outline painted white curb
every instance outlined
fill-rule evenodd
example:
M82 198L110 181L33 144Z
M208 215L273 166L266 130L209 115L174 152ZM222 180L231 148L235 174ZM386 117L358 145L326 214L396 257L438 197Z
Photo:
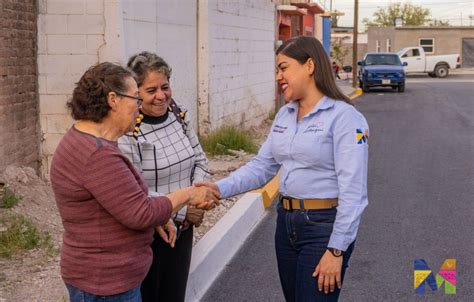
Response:
M248 236L260 220L265 211L262 200L262 193L246 193L201 239L193 248L191 264L185 301L191 302L198 301L202 298L217 277L245 241Z

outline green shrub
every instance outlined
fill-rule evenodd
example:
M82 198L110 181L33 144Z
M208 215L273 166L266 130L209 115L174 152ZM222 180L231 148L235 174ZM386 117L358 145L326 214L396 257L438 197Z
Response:
M269 111L268 119L272 121L274 120L277 113L277 112L278 111L274 110L270 112Z
M5 185L0 183L0 208L11 208L15 206L19 201L20 199L10 190L8 186Z
M233 154L228 150L242 150L248 153L256 153L258 149L256 145L248 132L235 128L236 127L225 126L205 137L201 137L200 140L202 146L206 153L213 155L220 155Z
M47 248L48 254L52 255L54 252L52 242L50 235L46 233L42 234L37 229L30 221L23 216L11 214L0 217L0 257L10 257L14 254L24 251L33 249L37 247L43 247Z

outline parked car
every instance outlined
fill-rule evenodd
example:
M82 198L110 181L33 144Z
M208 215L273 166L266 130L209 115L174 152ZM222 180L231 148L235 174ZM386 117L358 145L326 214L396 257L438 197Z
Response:
M358 76L359 86L365 92L369 91L371 87L390 87L393 89L398 89L399 93L405 91L405 72L403 68L408 63L402 63L399 57L396 53L378 53L370 52L365 55L364 60L358 62L359 68Z
M407 62L408 66L404 69L406 73L428 73L429 76L443 78L447 77L449 73L449 69L460 68L460 57L458 54L438 55L426 55L424 49L421 47L409 47L401 49L399 52L397 52L400 57L402 62Z

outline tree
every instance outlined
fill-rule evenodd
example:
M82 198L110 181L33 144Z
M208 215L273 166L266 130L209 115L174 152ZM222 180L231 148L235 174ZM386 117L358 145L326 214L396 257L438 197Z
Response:
M431 21L434 26L442 26L449 25L446 21L434 20L431 19L431 11L428 9L421 6L413 5L409 3L393 3L387 9L379 8L373 15L373 20L365 17L362 21L366 27L373 26L383 27L386 26L394 26L396 17L401 17L404 25L415 26L427 25Z
M342 39L337 39L331 43L331 49L330 54L331 58L335 59L340 65L344 64L345 57L347 56L349 52L349 48L344 48L342 43Z

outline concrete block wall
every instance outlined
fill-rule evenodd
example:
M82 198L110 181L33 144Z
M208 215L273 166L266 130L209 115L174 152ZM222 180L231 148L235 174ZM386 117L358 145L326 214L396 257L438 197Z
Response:
M38 82L41 136L42 174L47 177L55 148L66 131L71 127L73 122L66 110L65 104L70 97L75 84L88 67L99 62L108 61L125 64L131 55L143 50L154 51L166 59L174 71L171 80L174 98L188 109L195 126L198 118L198 94L200 94L200 108L208 106L204 119L208 128L216 129L225 124L242 125L247 127L260 123L275 106L274 63L275 3L271 0L237 0L233 1L221 0L200 1L186 0L179 1L165 0L37 0L39 12L38 21ZM206 48L198 48L198 33L205 28ZM205 80L204 97L207 102L203 103L197 84ZM205 1L205 14L197 10ZM206 59L198 62L198 56L206 52ZM198 29L198 19L201 25L206 24L203 28ZM204 66L205 72L198 70ZM200 73L206 75L198 79Z
M463 38L474 38L474 27L450 27L444 27L434 28L426 27L422 28L418 27L405 27L395 28L394 40L393 44L395 52L405 47L419 46L419 39L430 38L434 39L434 55L456 54L460 55L462 61L463 45Z
M38 106L38 97L37 92L38 88L36 60L36 51L37 31L36 27L37 13L37 0L1 0L0 5L0 22L1 26L0 33L0 173L9 164L29 166L37 169L39 165Z
M275 106L275 81L274 77L275 63L274 49L275 31L275 2L268 0L257 0L253 1L243 0L230 1L222 0L209 0L209 35L208 39L209 55L209 103L211 130L215 130L221 126L230 124L248 127L260 123Z
M368 28L367 33L367 51L372 52L376 52L376 42L379 41L380 43L380 51L383 52L387 51L386 44L386 40L390 38L392 46L392 51L396 51L400 50L396 45L396 32L395 27L375 27L373 26Z
M119 41L121 24L118 15L118 3L114 0L39 0L38 5L39 12L38 19L38 73L39 109L40 113L42 174L47 177L53 154L61 138L72 125L73 121L66 109L65 105L70 98L75 84L90 66L103 61L119 62L123 52Z
M168 0L125 0L122 5L123 13L125 56L125 64L130 56L144 50L154 52L165 59L172 69L172 76L170 80L174 99L188 110L195 127L197 123L197 52L196 48L197 30L197 3L193 0L182 0L178 1Z

